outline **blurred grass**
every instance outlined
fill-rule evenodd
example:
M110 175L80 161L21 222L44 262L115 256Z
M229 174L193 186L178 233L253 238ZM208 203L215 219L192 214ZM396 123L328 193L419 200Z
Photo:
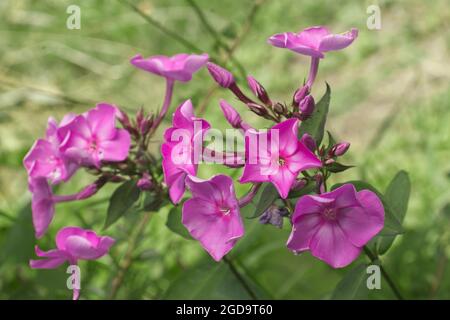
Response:
M331 84L332 91L331 114L327 127L340 139L350 141L352 146L345 160L357 165L356 169L336 176L336 182L361 177L383 190L397 171L403 169L409 171L413 188L406 224L406 234L397 238L393 248L382 260L407 298L450 298L449 246L450 234L450 164L450 66L448 59L450 51L450 13L448 1L395 0L378 2L382 12L382 30L372 32L366 28L366 8L373 1L267 0L262 5L234 54L247 71L258 79L276 100L290 101L292 92L301 84L308 70L308 59L266 45L266 38L275 32L294 31L312 25L325 24L337 33L358 26L361 35L350 48L338 53L331 53L322 61L314 93L318 97L324 90L324 80ZM21 161L34 139L43 135L48 116L60 117L67 112L82 112L98 101L108 101L132 111L143 105L148 110L158 110L163 97L164 81L130 67L128 59L136 53L171 55L187 49L156 29L120 1L57 1L5 0L0 3L0 249L0 298L66 299L70 295L65 288L64 269L45 271L30 270L27 264L35 244L30 223L29 195ZM345 270L334 270L307 254L295 257L284 247L289 231L287 226L282 230L260 225L255 220L247 220L246 234L233 251L233 257L261 291L276 299L328 298ZM132 266L119 293L119 298L162 298L172 283L188 270L209 259L198 244L175 235L165 227L168 206L154 216L139 241ZM139 9L215 57L223 57L224 52L202 24L187 1L142 0L133 2ZM108 297L112 277L125 251L132 226L140 217L129 216L106 232L119 240L110 255L96 262L82 263L82 297L92 299ZM104 221L107 197L114 188L108 186L94 198L83 202L58 205L56 217L50 233L38 244L44 248L52 247L55 230L62 226L71 224L100 229ZM207 19L229 46L239 36L253 5L251 0L220 2L197 0ZM204 69L188 84L177 84L174 105L192 97L195 106L203 105L213 83ZM262 124L223 90L215 90L206 104L205 118L216 128L227 129L217 106L219 98L225 98L238 108L251 124ZM80 5L82 13L82 30L66 30L66 7L71 4ZM90 181L89 175L80 172L69 184L61 187L58 192L72 192ZM370 298L379 299L394 297L383 282L383 290L370 293ZM199 297L228 297L216 288L206 288ZM218 169L202 166L200 174L206 178ZM226 66L239 74L235 65L230 61ZM246 186L237 188L241 194ZM154 141L155 151L160 141Z

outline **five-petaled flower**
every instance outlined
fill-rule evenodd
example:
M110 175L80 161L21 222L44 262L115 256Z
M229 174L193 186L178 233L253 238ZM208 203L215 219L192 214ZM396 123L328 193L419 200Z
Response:
M77 116L70 124L60 129L63 135L69 135L65 142L61 147L66 156L82 165L100 167L102 161L115 162L119 162L126 159L129 152L131 141L130 134L124 129L116 128L116 121L117 109L115 106L104 103L100 103L94 108L82 115Z
M191 100L187 100L178 107L173 115L172 127L165 130L164 137L164 142L161 147L162 158L162 165L164 176L164 180L169 189L169 193L171 200L175 203L179 203L185 191L185 179L188 174L193 175L197 173L198 162L194 157L195 154L199 155L202 151L202 144L203 136L210 127L208 122L200 118L195 117Z
M382 230L384 223L384 210L382 202L374 192L367 190L357 192L352 184L346 184L330 192L314 195L306 195L298 200L292 219L293 228L287 243L289 249L297 253L309 250L312 255L324 261L335 268L345 267L356 259L365 244Z
M342 34L331 34L327 28L322 26L316 26L314 27L307 28L298 33L288 32L276 34L272 36L268 39L268 42L275 47L286 48L295 52L305 55L317 58L324 58L324 53L330 51L334 51L343 49L350 45L355 40L358 35L358 30L354 28Z
M43 251L37 246L35 247L36 255L46 259L36 260L30 260L30 264L31 268L40 269L51 269L56 268L67 262L71 265L76 265L79 260L94 260L100 258L106 254L115 241L113 238L106 236L99 236L93 231L84 229L77 227L65 227L60 229L56 236L56 244L57 248L47 251ZM73 298L74 300L78 299L79 294L79 290L75 288Z
M274 126L267 132L257 132L251 129L246 132L245 143L246 161L243 173L240 179L240 183L251 182L269 182L273 183L282 198L286 198L299 172L309 169L321 167L321 162L298 138L298 119L289 119Z
M243 236L244 232L243 222L240 215L239 205L235 193L232 179L225 175L217 175L208 180L203 180L189 175L186 179L186 183L192 194L192 198L188 200L183 204L182 215L182 223L188 230L194 239L199 241L205 250L211 255L214 260L218 261L232 249L239 238Z
M134 66L154 74L162 76L168 79L184 82L188 82L192 79L192 75L206 64L209 58L208 54L195 55L197 54L187 54L183 53L169 57L161 55L153 56L144 59L141 55L134 56L130 61Z

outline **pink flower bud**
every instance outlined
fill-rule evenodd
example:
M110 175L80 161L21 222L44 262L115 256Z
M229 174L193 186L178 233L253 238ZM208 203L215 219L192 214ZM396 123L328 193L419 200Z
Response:
M294 103L297 105L299 105L302 100L309 94L310 90L309 86L308 85L304 85L304 86L298 89L297 90L294 95Z
M300 103L299 107L302 114L303 118L306 118L310 116L313 112L315 107L315 103L314 99L311 95L307 95Z
M333 156L341 156L345 154L349 148L350 147L350 143L346 142L340 142L332 147L330 151L330 155Z
M94 183L87 186L77 194L77 200L83 200L89 198L95 194L98 190L99 188L97 184L95 183Z
M251 111L260 116L265 116L267 114L267 110L262 106L255 103L250 103L252 102L248 103L247 104L247 105Z
M212 77L215 81L217 83L222 87L225 88L229 88L235 81L233 75L227 70L221 67L220 66L210 62L207 63L207 68Z
M150 190L153 185L150 175L146 172L145 172L139 180L138 179L137 185L139 189L143 191Z
M313 137L307 133L306 133L302 136L301 141L310 151L315 152L317 148L316 142L315 141Z
M256 97L257 96L264 104L268 105L271 105L272 103L265 89L254 77L248 75L247 79L248 85Z
M241 118L241 117L237 111L229 104L224 100L222 98L219 103L221 109L226 119L230 124L233 128L240 128Z

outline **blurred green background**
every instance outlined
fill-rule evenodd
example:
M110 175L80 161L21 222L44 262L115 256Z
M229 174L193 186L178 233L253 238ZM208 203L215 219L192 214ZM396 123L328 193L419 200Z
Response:
M344 162L355 164L356 168L337 175L335 181L343 182L350 179L365 179L383 191L397 170L404 169L409 172L412 183L412 193L405 224L406 233L396 239L393 247L381 260L405 297L417 299L450 299L450 93L450 8L447 0L337 1L315 0L217 1L195 0L204 17L217 32L220 42L212 36L188 0L143 0L132 2L140 11L192 43L235 72L244 87L240 68L229 59L229 47L234 58L264 85L275 100L290 101L293 92L307 75L310 59L266 45L266 38L277 32L296 31L311 25L328 25L335 33L358 27L359 37L352 46L343 51L330 54L322 61L313 94L318 98L324 93L326 80L332 88L331 112L326 126L337 138L352 142L352 147ZM67 112L82 112L101 101L112 102L132 112L142 106L148 111L159 109L164 93L164 80L130 67L129 58L138 53L147 56L157 54L170 55L191 50L144 18L124 2L114 0L1 0L0 5L0 299L68 299L72 295L66 288L65 268L54 270L32 270L27 266L36 242L31 224L30 197L21 161L35 139L43 136L48 116L60 117ZM138 237L133 237L140 228L141 214L127 216L105 232L119 240L108 256L94 262L82 263L82 299L100 299L114 297L125 299L202 298L249 298L225 264L213 262L196 242L187 240L172 232L165 226L170 205L152 216ZM336 271L307 253L296 257L284 247L289 233L288 223L282 230L246 219L246 234L230 254L239 270L262 297L280 299L328 299L339 281L352 266ZM253 125L264 125L223 90L216 90L206 70L201 70L189 84L177 84L173 107L189 97L214 127L227 129L218 107L218 98L227 98ZM82 202L60 204L49 233L38 243L42 249L51 249L56 231L62 226L76 225L101 231L112 186L105 188L93 198ZM72 193L93 180L86 172L80 172L67 184L58 188L57 193ZM381 7L382 30L368 30L366 8L376 3ZM81 30L68 30L66 9L71 3L81 7ZM369 292L370 299L389 299L395 297L383 279L382 289ZM126 269L119 290L113 294L110 284ZM129 257L131 263L124 268L124 254L133 242L134 249ZM199 174L205 178L218 169L204 166ZM248 187L238 187L241 195ZM155 151L161 141L154 140Z

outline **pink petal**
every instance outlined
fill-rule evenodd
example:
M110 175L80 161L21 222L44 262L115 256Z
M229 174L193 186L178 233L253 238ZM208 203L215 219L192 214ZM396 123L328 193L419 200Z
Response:
M45 178L39 178L33 180L30 184L30 188L33 192L32 199L32 213L33 223L37 238L41 238L47 230L53 218L55 211L54 202L52 199L52 192L50 186Z
M30 260L30 267L34 269L53 269L58 267L62 265L66 260L65 258L49 258L51 259L35 260Z
M95 108L88 111L86 117L87 121L89 124L92 133L97 137L102 140L109 140L113 139L116 133L115 121L115 117L117 109L115 106L104 103L99 103Z
M341 208L360 206L357 196L356 190L353 184L345 184L340 187L330 192L321 195L321 197L332 199L335 199L334 207L338 209Z
M183 206L182 221L192 236L199 241L204 249L212 256L214 260L218 261L233 248L238 238L242 237L244 233L243 223L238 210L232 210L228 216L222 216L216 213L214 207L209 203L202 199L190 199L185 202Z
M287 247L291 250L295 252L299 252L304 251L309 249L310 242L314 234L318 231L321 226L322 220L319 214L307 214L301 216L297 219L295 219L290 236L287 242Z
M363 207L352 207L339 210L338 215L338 223L347 237L355 246L362 247L371 239L380 232L384 224L384 207L376 194L368 190L363 190L358 193L358 199Z
M324 261L334 268L341 268L346 266L356 259L361 251L361 248L354 246L347 238L344 233L338 225L331 222L323 224L311 239L310 246L311 254L316 257Z
M181 200L185 192L185 181L187 174L183 172L181 172L177 174L178 175L172 177L172 182L169 186L169 195L171 200L174 204L178 204Z
M99 152L101 152L99 158L104 161L121 161L125 160L128 156L131 143L131 139L130 135L127 130L121 129L115 129L116 134L112 140L101 141L99 144Z
M343 34L339 34L333 35L331 34L322 38L320 42L319 49L321 52L340 50L345 48L348 46L357 38L358 34L358 30L354 28L350 31Z
M294 173L294 174L298 174L298 172L310 169L323 167L319 158L302 143L298 142L296 152L285 158L286 164L290 171Z
M325 37L330 34L329 30L325 27L321 26L313 26L315 27L310 27L305 29L298 34L297 37L297 41L302 44L313 48L318 49L321 40Z
M278 130L279 146L279 153L284 156L288 156L293 154L297 149L299 143L298 136L298 127L299 119L293 118L284 121L272 127L270 131L271 133L272 139L274 139L274 132Z
M277 173L277 174L269 176L269 181L271 181L274 185L278 191L281 197L281 198L286 199L293 184L296 178L296 175L294 174L286 168L284 167L280 167Z

